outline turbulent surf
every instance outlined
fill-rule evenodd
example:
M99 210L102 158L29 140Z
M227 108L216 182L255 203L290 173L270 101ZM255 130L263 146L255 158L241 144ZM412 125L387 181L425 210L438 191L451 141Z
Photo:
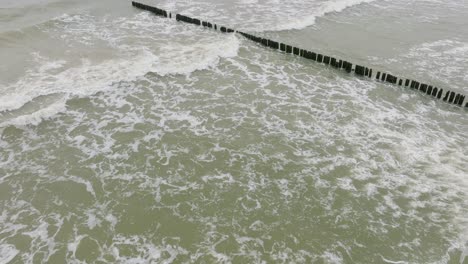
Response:
M165 19L131 7L130 1L25 0L0 3L0 156L0 263L451 263L468 262L468 136L468 111L406 88L359 78L307 60L268 49L235 34L225 34ZM307 0L165 1L142 1L177 13L181 13L383 70L396 75L423 81L467 95L468 30L465 26L468 4L462 1Z

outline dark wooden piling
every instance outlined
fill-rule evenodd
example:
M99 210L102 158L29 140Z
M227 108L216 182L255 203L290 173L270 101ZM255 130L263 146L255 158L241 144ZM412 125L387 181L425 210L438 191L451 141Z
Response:
M282 43L280 45L280 50L284 52L286 51L286 45Z
M418 89L421 91L425 93L427 88L427 84L421 84L420 88Z
M323 59L323 55L321 54L317 54L317 62L321 63Z
M415 84L415 89L418 90L419 90L420 83L416 81Z
M459 97L460 99L460 94L456 94L455 99L454 98L453 104L457 105L458 103Z
M392 81L393 76L391 74L387 74L385 80L387 82L391 83ZM383 79L382 81L384 81Z
M372 78L372 68L371 70L370 68L368 77L371 78Z
M345 61L343 61L342 66L343 69L347 69L346 68L349 62Z
M427 89L427 94L430 95L432 94L433 87L429 85Z
M278 49L279 47L279 43L275 41L269 40L269 43L268 44L270 48L274 49Z
M381 74L378 70L376 77L377 80L381 78L380 77Z
M368 69L364 67L359 65L356 65L355 68L355 74L358 75L362 76L366 75L366 69ZM368 75L368 72L367 73Z
M330 63L330 57L328 56L324 56L323 61L324 64L329 65Z
M347 63L347 61L343 61L341 66L343 66L340 68L346 69L348 61Z
M454 97L455 97L455 93L453 91L450 93L449 102L449 103L453 103Z
M311 59L314 61L318 60L317 59L317 54L315 52L311 52Z
M381 81L385 81L386 80L386 76L387 74L386 73L382 73Z
M401 86L403 85L403 81L404 80L400 79L398 85Z
M270 40L268 40L268 45L269 47L274 49L275 48L275 44L274 41Z
M450 93L450 91L447 91L443 99L443 101L447 101L449 97Z
M432 96L435 97L436 97L438 92L438 88L436 87L434 87L432 92Z
M330 65L334 67L338 66L337 65L337 61L336 58L332 57L330 60Z
M299 48L295 47L293 49L293 54L295 55L299 55Z
M340 59L338 63L337 68L341 69L343 64L343 60Z
M437 95L437 99L441 99L443 94L443 89L440 89Z
M464 101L465 99L465 95L460 95L460 97L458 103L459 106L463 106Z
M347 73L351 73L353 64L349 62L347 62L347 64L345 68L345 70Z
M355 65L355 67L354 71L356 75L361 75L359 76L363 75L361 71L362 66L359 65Z
M292 51L292 46L288 45L286 47L286 53L290 53L291 55Z

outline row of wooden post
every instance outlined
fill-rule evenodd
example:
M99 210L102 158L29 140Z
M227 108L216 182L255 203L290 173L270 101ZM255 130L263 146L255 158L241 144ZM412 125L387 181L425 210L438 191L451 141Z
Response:
M135 2L132 1L132 6L145 10L152 12L157 15L159 16L168 17L168 15L167 11L151 6L146 5L141 3ZM170 18L173 16L169 15Z
M399 78L390 74L377 72L376 79L394 84L396 85L408 87L412 89L418 90L426 94L442 100L449 103L457 105L462 106L465 100L465 95L456 93L452 91L446 91L444 97L442 98L444 94L444 90L440 88L434 87L431 85L420 83L416 81L408 79L397 79ZM468 103L464 106L468 108Z
M292 54L337 68L338 69L343 69L349 73L354 72L355 75L371 78L373 77L373 69L359 65L354 65L350 62L329 56L302 49L289 45L264 38L259 37L246 33L234 30L223 26L219 26L215 24L186 16L177 14L175 20L220 31L224 33L238 33L247 38L264 46L287 53ZM377 72L376 77L377 80L397 85L411 88L422 92L433 97L455 105L462 106L465 100L465 96L451 91L446 91L444 97L442 98L444 90L430 85L421 83L413 80L399 78L390 74L386 73ZM152 12L157 15L168 18L172 18L172 14L164 10L136 2L132 2L132 6ZM468 101L465 106L468 108Z

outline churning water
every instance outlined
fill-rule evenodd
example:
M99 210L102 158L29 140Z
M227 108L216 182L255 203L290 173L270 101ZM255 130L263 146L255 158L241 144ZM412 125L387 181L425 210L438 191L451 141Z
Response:
M234 34L224 34L167 19L133 8L128 0L0 0L0 259L0 263L451 263L468 264L468 111L411 90L349 75L314 62L268 49ZM407 78L412 78L454 91L468 93L468 2L464 0L243 0L147 1L147 4L344 59Z

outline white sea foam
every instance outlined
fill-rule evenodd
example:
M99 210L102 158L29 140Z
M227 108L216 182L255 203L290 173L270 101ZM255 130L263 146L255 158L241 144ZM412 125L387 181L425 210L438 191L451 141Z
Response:
M117 263L135 263L135 264L152 262L165 263L172 263L180 255L187 255L189 251L179 246L171 243L171 241L164 242L160 245L155 245L143 237L135 236L127 236L117 235L113 237L111 246L103 246L103 251L110 252ZM131 256L121 254L121 247L131 247L137 253Z
M19 253L19 249L18 251L15 246L7 244L0 244L0 263L8 263L15 258L15 256Z
M300 17L291 17L286 21L281 24L276 26L270 30L280 31L281 30L302 29L315 24L316 19L324 16L330 13L338 13L350 7L358 5L365 3L370 3L376 0L334 0L332 1L326 1L321 5L318 8L310 9L310 11L314 11L310 14L304 15Z
M449 240L453 251L466 248L466 236L459 236L454 231L467 225L462 220L466 215L466 163L463 115L446 109L436 110L420 101L412 102L416 110L396 106L400 90L370 82L362 82L334 72L331 79L329 69L316 67L296 57L277 63L283 55L259 50L253 45L241 49L246 55L223 60L208 76L198 75L173 77L163 69L154 68L159 75L149 75L138 85L111 87L132 90L127 93L107 91L89 100L105 110L87 109L67 112L67 124L57 122L57 130L27 129L19 144L8 138L0 142L0 153L11 153L2 164L11 178L18 179L15 173L34 172L34 181L72 181L83 185L95 201L106 200L111 208L95 205L92 209L65 211L61 217L73 220L73 231L62 230L71 238L65 241L47 232L62 224L56 216L51 217L56 224L48 224L50 214L27 206L18 208L8 204L0 216L1 231L28 234L34 241L31 251L69 248L64 262L79 263L75 253L84 237L81 230L92 229L109 237L99 245L100 259L118 263L176 262L178 255L195 263L208 256L227 262L238 256L259 264L267 259L280 263L301 263L314 262L343 263L356 244L361 250L367 246L368 240L353 236L353 232L362 232L390 250L398 243L398 255L387 255L381 261L401 261L448 245L419 248L427 242L423 236L419 241L409 234L432 231L433 239ZM201 238L187 249L180 246L180 237L165 237L156 232L167 226L164 217L154 219L154 227L130 236L116 230L129 214L125 209L141 205L129 203L135 197L145 201L154 197L155 202L143 209L173 216L194 225ZM77 158L80 166L88 166L99 176L102 186L88 179L72 178L66 170L63 177L51 179L50 164L65 160L53 147L46 154L33 159L48 143L86 154ZM330 242L325 236L319 248L310 243L310 239L324 230L339 231L341 239ZM228 239L238 251L221 251L216 247ZM34 221L20 226L22 214L31 214ZM22 185L6 181L18 193L23 193ZM385 234L393 231L396 240L381 241ZM112 138L124 132L137 132L120 140ZM399 243L398 234L405 234L410 238L407 243ZM177 47L190 53L195 50L179 43ZM56 71L63 64L57 63L46 71ZM67 204L56 198L54 206ZM288 236L277 236L286 229ZM225 206L232 198L232 207ZM158 54L150 49L147 54ZM412 94L405 99L415 99ZM395 101L386 96L395 96Z
M468 75L466 71L466 62L468 59L468 43L455 39L445 39L432 42L428 42L417 45L411 48L408 53L403 55L404 58L407 58L412 60L411 66L413 71L429 80L436 76L438 82L442 82L451 85L450 89L455 89L466 93L466 88L465 86L468 81Z
M188 3L184 3L183 7L177 8L172 3L162 4L163 6L174 10L174 8L183 10L183 14L192 15L215 23L229 25L238 29L253 31L276 31L302 29L315 24L316 19L331 13L339 13L351 7L375 1L376 0L340 0L318 1L308 1L294 0L288 1L268 0L264 1L248 0L233 1L228 4L207 0Z
M19 114L12 118L1 118L2 116L0 114L0 128L12 125L18 126L22 126L30 124L32 125L36 125L45 120L51 117L56 115L58 113L66 111L66 101L65 97L51 104L37 110L37 111L27 114Z
M37 52L31 54L34 61L33 65L38 65L26 71L24 76L16 82L0 88L0 126L10 125L37 124L42 120L64 110L66 100L73 96L88 96L104 90L114 88L112 84L122 81L132 81L150 72L154 72L160 75L189 74L195 71L207 69L216 65L222 57L226 58L236 56L240 43L236 36L232 35L222 38L217 35L214 39L191 42L164 42L160 45L152 48L145 45L148 41L130 46L121 39L132 38L130 29L133 24L145 24L144 30L153 30L159 22L150 16L140 14L130 19L113 21L100 21L91 16L77 15L73 16L65 15L57 18L57 30L67 30L59 36L67 41L75 40L74 44L84 39L88 45L88 41L104 41L116 54L111 58L100 60L89 58L67 61L67 58L56 60ZM53 94L63 95L62 99L35 112L24 115L12 111L17 110L38 97ZM116 30L114 23L121 24L123 29ZM150 39L154 38L149 34Z

